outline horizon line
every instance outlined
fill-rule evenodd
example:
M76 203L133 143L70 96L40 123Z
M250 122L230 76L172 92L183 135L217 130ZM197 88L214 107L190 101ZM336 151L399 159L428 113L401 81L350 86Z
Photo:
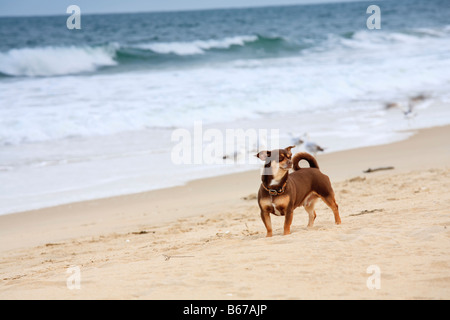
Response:
M372 0L342 0L339 1L325 0L322 2L317 3L316 1L310 0L312 2L306 3L293 3L265 5L247 6L239 6L210 8L184 9L149 10L139 11L106 12L90 12L86 13L80 12L84 15L102 15L125 14L135 14L158 13L167 13L186 12L203 11L226 10L233 10L248 9L259 8L282 7L305 6L311 6L329 4L349 3L368 2ZM55 14L51 13L50 14L20 15L21 14L1 15L0 13L0 18L21 18L44 17L48 17L67 16L68 13ZM387 0L373 0L379 2Z

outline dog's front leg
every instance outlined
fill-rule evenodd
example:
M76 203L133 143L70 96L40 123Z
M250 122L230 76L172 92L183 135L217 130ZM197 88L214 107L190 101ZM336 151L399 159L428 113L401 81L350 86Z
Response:
M272 227L270 215L270 212L268 211L261 210L261 217L264 224L266 228L267 232L266 237L271 237L272 235Z
M289 208L286 209L286 210L284 226L284 235L286 235L290 234L290 227L292 223L293 217L293 209Z

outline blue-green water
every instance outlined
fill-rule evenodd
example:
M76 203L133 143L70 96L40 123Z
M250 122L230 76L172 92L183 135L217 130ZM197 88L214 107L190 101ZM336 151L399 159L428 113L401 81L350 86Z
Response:
M199 65L216 61L230 61L238 59L262 59L266 58L307 55L312 50L331 50L344 46L339 40L359 40L358 32L367 31L366 24L368 2L350 3L215 10L155 13L92 15L82 15L82 30L70 30L66 28L67 15L46 17L0 18L0 74L14 76L46 76L117 70L124 72L134 69L153 69L163 66L171 68L194 64ZM369 3L382 6L382 32L420 38L431 36L426 30L439 32L449 24L450 6L446 0L411 0L407 1L377 1ZM64 59L81 59L83 53L87 54L85 65L78 68L52 68L51 64L54 56ZM31 62L41 62L40 67L27 66L27 57ZM37 50L48 50L48 54ZM65 49L72 48L73 52Z

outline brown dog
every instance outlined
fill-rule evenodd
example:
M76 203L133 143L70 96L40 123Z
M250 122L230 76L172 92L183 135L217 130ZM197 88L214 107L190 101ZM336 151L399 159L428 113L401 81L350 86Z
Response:
M294 209L303 205L309 216L309 220L308 227L312 227L316 216L314 205L319 197L333 210L336 225L341 223L338 208L330 182L329 177L320 172L318 164L316 160L312 155L303 152L295 154L291 161L292 154L291 150L295 146L291 146L284 149L280 149L269 151L261 151L256 156L260 159L265 162L262 180L258 195L258 202L261 212L261 217L267 230L267 237L272 236L272 229L270 213L281 216L285 216L284 229L284 235L290 234L290 227L292 222ZM310 168L300 168L298 162L303 159L309 163ZM293 166L294 172L288 173Z

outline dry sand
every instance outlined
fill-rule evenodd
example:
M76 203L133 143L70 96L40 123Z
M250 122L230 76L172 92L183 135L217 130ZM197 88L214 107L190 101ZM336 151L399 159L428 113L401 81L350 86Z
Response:
M184 186L137 194L77 203L32 211L0 216L0 299L361 299L450 299L450 150L449 146L450 126L422 130L408 140L386 145L358 149L318 156L322 171L330 176L341 212L342 225L336 226L330 209L320 202L317 208L317 219L313 228L306 228L308 214L300 207L295 212L291 235L282 236L283 217L272 216L274 237L265 239L265 229L260 219L255 194L259 186L259 172L248 172L194 181ZM80 290L67 287L68 267L80 267ZM372 275L366 271L371 265L380 269L379 289L368 289L367 282ZM394 170L363 174L364 169L394 165Z

